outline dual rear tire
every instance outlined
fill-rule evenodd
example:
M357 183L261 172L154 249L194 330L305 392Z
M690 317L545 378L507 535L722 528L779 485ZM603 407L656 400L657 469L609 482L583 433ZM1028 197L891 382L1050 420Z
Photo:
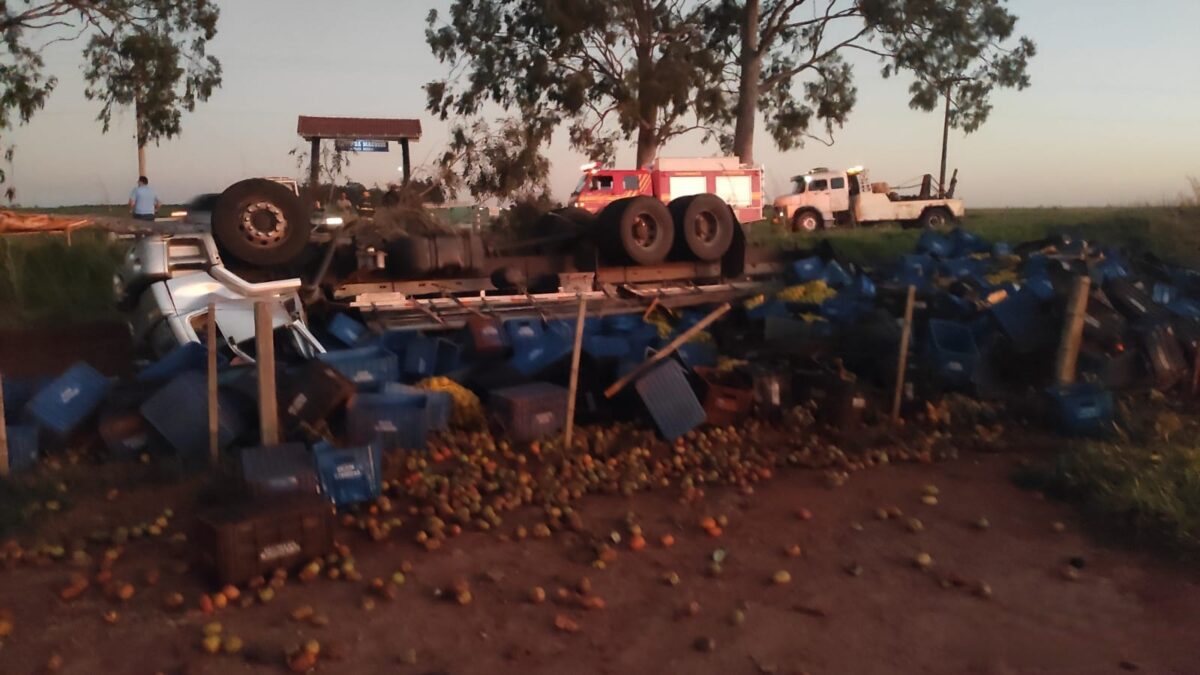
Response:
M676 257L712 261L720 260L729 249L733 240L736 223L730 208L718 197L709 193L678 198L667 206L657 199L644 195L613 201L601 213L599 219L599 238L606 257L613 263L630 262L640 265L653 265L661 263L674 253Z

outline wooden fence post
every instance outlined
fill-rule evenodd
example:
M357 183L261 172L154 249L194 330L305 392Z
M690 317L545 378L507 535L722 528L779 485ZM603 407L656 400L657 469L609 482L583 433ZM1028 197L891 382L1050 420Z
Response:
M908 285L899 350L896 380L892 403L891 418L894 423L899 421L905 381L915 302L916 286Z
M1077 361L1082 337L1090 286L1090 278L1086 276L1079 276L1074 281L1068 301L1066 320L1064 324L1056 359L1055 382L1060 386L1072 384L1075 379Z
M257 367L261 442L263 446L278 445L280 441L276 384L276 376L273 331L273 322L271 312L272 302L260 300L255 302L254 309L256 344L256 359Z
M574 343L568 391L567 414L565 422L564 449L570 449L573 435L574 421L583 336L586 312L586 299L581 295L579 301L579 306L575 330Z

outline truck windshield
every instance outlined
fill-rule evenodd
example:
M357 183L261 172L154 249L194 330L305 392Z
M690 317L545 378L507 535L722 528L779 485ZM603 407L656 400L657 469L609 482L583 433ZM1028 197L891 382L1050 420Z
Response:
M806 182L803 176L798 176L793 178L794 188L794 194L803 194L806 190Z
M577 184L572 193L573 196L577 196L582 193L588 181L590 174L584 173Z

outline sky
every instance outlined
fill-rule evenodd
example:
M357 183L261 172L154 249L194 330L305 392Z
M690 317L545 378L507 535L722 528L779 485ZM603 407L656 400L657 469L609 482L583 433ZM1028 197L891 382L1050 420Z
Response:
M1019 18L1017 32L1034 38L1039 53L1030 66L1031 88L994 93L992 118L972 135L951 132L949 167L959 169L958 195L971 207L1123 205L1172 203L1188 189L1187 176L1200 176L1200 23L1200 0L1010 0L1009 7ZM446 74L424 42L425 18L430 9L446 10L450 0L242 0L221 2L219 33L208 49L223 62L224 83L211 99L184 117L183 135L147 149L149 178L165 203L180 202L254 175L303 175L288 152L303 145L296 133L297 115L421 118L425 135L413 148L413 163L418 169L444 150L448 125L425 112L423 84ZM9 176L20 204L41 206L124 202L136 179L137 165L131 113L122 114L106 136L95 118L100 104L84 99L79 43L58 43L44 51L48 72L59 77L58 89L30 123L5 135L17 148ZM769 198L786 191L789 177L817 166L869 168L873 180L902 185L938 169L942 115L909 110L904 77L883 80L873 58L856 61L857 107L831 147L815 143L785 153L774 149L760 123L755 151L766 172ZM399 148L390 153L353 155L347 177L368 184L384 184L399 177ZM550 149L552 193L563 200L577 180L579 165L589 160L558 138ZM720 150L687 135L666 145L662 156L712 156ZM632 143L619 154L617 164L625 168L634 162Z

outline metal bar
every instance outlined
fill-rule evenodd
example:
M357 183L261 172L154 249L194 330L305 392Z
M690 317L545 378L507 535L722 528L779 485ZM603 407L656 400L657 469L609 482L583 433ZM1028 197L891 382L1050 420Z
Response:
M612 398L630 383L638 378L656 364L672 354L695 335L709 326L733 307L728 303L724 303L693 326L678 336L674 340L630 372L606 389L604 393L607 398Z
M207 405L210 464L215 467L219 462L219 411L217 361L217 335L216 306L215 302L209 302L206 329L207 353Z
M273 326L270 303L258 300L255 304L254 314L255 318L256 346L261 444L265 446L279 445L280 439L279 435Z
M400 143L402 152L402 166L403 178L405 185L409 182L411 178L410 151L409 146L409 140L406 138L400 139Z
M891 417L893 422L899 421L908 357L909 346L911 335L915 302L915 286L908 285L902 330L899 349L896 382L893 394Z
M572 441L574 426L574 418L576 403L583 337L587 305L587 300L580 295L578 313L576 323L571 367L568 391L567 414L565 422L564 449L569 452Z
M1086 314L1086 308L1090 286L1090 278L1086 276L1079 276L1074 281L1068 301L1066 320L1064 324L1056 359L1055 378L1056 383L1061 386L1073 383L1075 379L1076 367Z

